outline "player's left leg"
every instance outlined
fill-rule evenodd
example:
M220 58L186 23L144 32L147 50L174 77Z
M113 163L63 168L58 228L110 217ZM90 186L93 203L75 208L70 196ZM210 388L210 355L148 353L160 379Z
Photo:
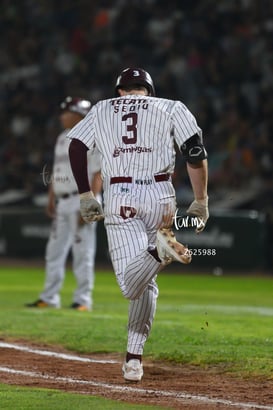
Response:
M151 281L162 267L160 260L156 260L148 251L148 237L145 224L140 218L136 217L125 220L114 214L109 220L106 216L105 223L107 234L109 251L118 283L122 293L126 298L132 300L140 298L146 288Z

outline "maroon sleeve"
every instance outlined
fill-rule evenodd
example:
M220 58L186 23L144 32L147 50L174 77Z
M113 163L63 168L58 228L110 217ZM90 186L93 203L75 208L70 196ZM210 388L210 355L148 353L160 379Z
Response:
M69 154L70 162L73 174L77 184L78 188L80 194L85 192L90 191L90 187L89 183L87 167L87 155L88 147L81 141L76 139L72 139L69 146Z

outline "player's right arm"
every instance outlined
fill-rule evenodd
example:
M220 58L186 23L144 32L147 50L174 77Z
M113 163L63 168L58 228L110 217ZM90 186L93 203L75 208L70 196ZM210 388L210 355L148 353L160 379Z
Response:
M209 217L208 204L208 195L207 191L208 181L208 170L207 153L203 144L203 142L198 134L195 134L182 145L181 150L186 160L186 165L194 196L194 200L187 210L187 213L196 216L200 218L200 224L196 230L199 234L204 228Z
M195 163L191 163L187 162L187 169L191 184L194 196L194 200L191 204L187 211L188 214L196 216L200 218L200 223L196 230L197 233L200 233L205 227L207 221L209 217L207 188L208 182L208 168L207 159L205 159Z
M207 198L208 172L208 167L207 158L196 163L191 163L187 162L187 171L190 179L194 197L197 201L205 200Z
M194 134L182 145L181 150L186 160L187 170L193 191L194 199L186 213L196 216L200 218L200 224L195 231L199 233L203 230L209 217L207 188L208 184L208 170L207 153L202 140L198 134Z
M174 136L186 161L186 165L193 192L194 199L187 211L187 213L199 217L202 223L196 230L197 233L201 232L204 228L209 217L207 188L208 184L208 172L207 153L203 142L202 131L198 125L194 116L181 102L177 102L173 114Z

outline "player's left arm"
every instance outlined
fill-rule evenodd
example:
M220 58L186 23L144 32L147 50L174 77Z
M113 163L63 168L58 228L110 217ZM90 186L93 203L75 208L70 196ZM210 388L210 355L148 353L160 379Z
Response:
M79 193L82 193L90 190L88 174L87 161L87 155L88 147L84 143L77 139L73 138L70 143L69 148L69 155L70 163L74 178L77 184Z
M80 208L81 214L85 222L90 222L103 219L103 211L100 203L96 199L93 192L90 189L88 174L87 159L87 155L88 147L84 143L77 139L73 138L69 146L69 155L71 167L73 174L77 184L80 197Z
M94 195L97 201L101 203L102 201L102 194L101 196L102 188L102 180L101 173L102 172L98 171L93 174L92 179L90 184L90 188ZM79 214L79 224L80 226L85 223L85 221L81 215L81 211Z

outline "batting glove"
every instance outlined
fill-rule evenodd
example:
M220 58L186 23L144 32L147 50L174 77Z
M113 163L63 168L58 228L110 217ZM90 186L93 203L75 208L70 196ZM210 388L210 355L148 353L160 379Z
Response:
M199 219L196 230L196 233L199 233L203 231L205 227L207 221L209 217L208 202L208 197L207 197L203 199L195 199L187 210L187 214L194 215L198 217Z
M98 221L102 220L104 217L102 208L101 204L97 201L92 191L91 191L80 194L80 209L81 215L85 222L89 222Z

